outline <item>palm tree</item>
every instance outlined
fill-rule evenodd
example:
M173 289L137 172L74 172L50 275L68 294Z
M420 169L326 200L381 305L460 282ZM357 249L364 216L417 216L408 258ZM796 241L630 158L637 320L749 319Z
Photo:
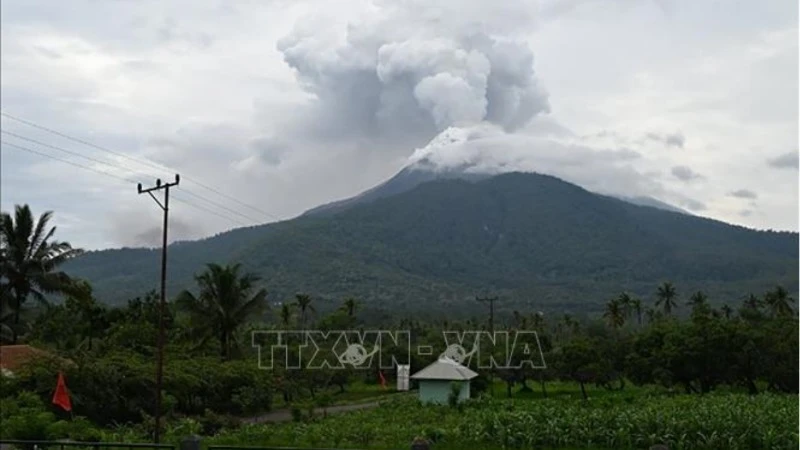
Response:
M658 288L656 306L658 307L662 307L665 315L670 315L673 308L678 306L675 300L677 293L675 287L669 282L665 282L660 286Z
M343 303L342 308L350 318L354 317L354 315L358 305L358 302L353 298L347 298Z
M732 315L733 311L733 310L729 305L725 304L721 307L721 309L722 313L725 318L726 319L730 319Z
M692 295L686 305L694 308L698 308L703 306L707 304L708 297L705 293L701 291L697 291Z
M240 264L224 266L208 263L206 271L194 277L200 289L197 297L187 290L179 294L176 302L179 307L189 313L193 322L206 333L201 345L214 336L218 337L221 345L220 354L223 360L229 360L236 342L236 332L248 319L264 310L267 306L266 299L267 293L265 289L256 290L255 285L260 279L252 274L239 275Z
M5 278L6 289L10 300L7 305L14 313L14 327L12 327L12 342L16 343L21 308L30 296L40 303L47 305L45 294L58 293L73 293L74 281L63 272L56 270L66 261L82 253L81 249L73 248L69 243L52 240L56 230L55 226L48 229L48 225L52 217L52 211L46 211L36 221L28 205L16 205L13 218L9 213L0 213L0 247L3 251L0 255L0 279Z
M643 312L641 299L637 298L633 298L630 302L631 308L635 313L637 318L637 323L641 328L642 322L642 312Z
M293 304L283 303L281 308L280 315L281 323L285 326L283 327L288 327L291 321L292 315L292 310Z
M622 308L624 313L628 317L630 313L630 309L632 305L632 298L627 292L623 292L618 296L617 301Z
M654 323L659 316L657 311L654 308L648 307L645 312L645 316L647 317L648 323L652 324L653 323Z
M777 286L775 289L767 293L764 297L764 303L771 312L774 317L792 315L794 311L791 305L795 300L791 297L790 298L788 291L781 286Z
M539 311L533 314L532 315L532 326L534 330L539 330L543 328L544 320L544 316L543 312Z
M609 326L613 329L617 329L623 326L625 322L625 314L624 309L622 305L618 299L613 299L608 302L606 306L606 310L603 315L607 322Z
M758 297L751 293L748 297L744 300L743 305L745 309L754 310L754 311L759 309L762 303Z
M307 312L315 312L314 306L310 304L312 300L310 296L305 294L296 294L295 298L296 304L300 311L301 320L301 324L302 330L305 330Z

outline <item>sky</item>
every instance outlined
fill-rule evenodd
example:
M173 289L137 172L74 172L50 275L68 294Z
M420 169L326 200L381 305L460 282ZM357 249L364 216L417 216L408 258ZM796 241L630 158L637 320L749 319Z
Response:
M236 227L289 219L316 205L354 195L381 182L422 157L442 168L466 163L481 171L525 170L551 174L603 194L652 197L703 216L758 229L798 230L798 2L790 0L508 0L500 3L477 0L190 0L73 0L2 0L0 41L1 89L0 202L3 212L26 202L37 214L52 209L58 237L84 249L159 245L162 212L149 196L136 194L136 181L147 187L180 173L182 182L171 191L169 240L198 239Z

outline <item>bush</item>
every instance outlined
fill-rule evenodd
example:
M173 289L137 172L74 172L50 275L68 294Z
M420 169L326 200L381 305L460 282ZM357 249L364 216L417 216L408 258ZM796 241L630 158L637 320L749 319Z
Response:
M49 401L60 369L64 371L75 412L102 426L118 423L141 423L147 414L151 414L154 402L154 365L152 361L134 353L119 351L100 358L78 362L74 367L63 368L49 361L38 361L20 371L18 380L0 382L0 394L22 389L35 393L44 401ZM252 415L271 409L272 393L272 375L251 362L243 361L222 362L214 358L173 359L167 360L164 370L164 383L163 412L173 416L202 416L209 410L221 415Z

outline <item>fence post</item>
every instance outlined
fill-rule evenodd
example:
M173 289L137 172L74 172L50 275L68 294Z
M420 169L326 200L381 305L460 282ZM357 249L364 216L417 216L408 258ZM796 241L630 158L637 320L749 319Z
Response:
M180 450L201 450L202 439L196 435L192 435L184 438L180 441Z

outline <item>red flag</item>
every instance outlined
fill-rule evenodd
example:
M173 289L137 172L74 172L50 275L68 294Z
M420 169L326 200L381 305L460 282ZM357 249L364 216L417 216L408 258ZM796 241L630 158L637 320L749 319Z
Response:
M52 401L52 403L59 406L66 411L72 411L71 403L63 375L61 372L59 372L57 384L55 392Z
M386 388L386 380L382 372L383 371L379 371L379 375L380 381L381 384L384 389Z

